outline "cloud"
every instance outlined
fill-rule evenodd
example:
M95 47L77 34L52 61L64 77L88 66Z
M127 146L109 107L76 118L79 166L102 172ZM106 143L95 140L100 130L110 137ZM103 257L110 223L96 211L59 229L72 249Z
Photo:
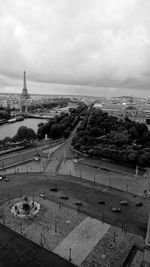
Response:
M57 84L60 91L66 92L65 86L72 92L78 92L79 86L83 94L88 93L94 88L95 94L101 94L104 86L108 93L115 91L108 88L119 88L119 92L124 88L129 88L138 89L143 87L143 90L149 89L150 79L149 80L150 66L150 21L149 14L150 4L149 0L92 0L26 0L2 0L0 4L0 30L1 34L0 51L0 74L12 79L12 88L14 83L14 79L22 78L22 73L25 68L30 81L37 83L45 83L44 87L48 94L51 90L48 88ZM2 80L0 76L0 82L2 87Z

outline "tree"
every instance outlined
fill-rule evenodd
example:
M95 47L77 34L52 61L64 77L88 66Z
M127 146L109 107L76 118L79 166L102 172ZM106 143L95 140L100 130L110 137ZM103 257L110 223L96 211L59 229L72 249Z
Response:
M146 124L150 125L148 124L150 124L150 119L146 119Z
M10 115L7 111L3 110L0 110L0 119L7 119L7 121L10 117Z
M102 135L103 133L103 132L100 128L96 127L92 127L89 132L89 135L94 137L98 137Z
M39 122L38 127L40 127L44 126L44 123L40 123Z
M125 144L128 144L129 140L128 135L126 131L122 132L124 133L116 132L113 138L113 143L118 146L120 147L121 146Z
M15 139L17 141L27 140L31 140L35 138L36 136L34 130L30 128L27 128L26 126L23 126L19 127L19 128L16 135L15 135L13 139Z
M66 130L64 132L64 138L68 138L70 134L70 131Z
M9 137L5 137L4 140L3 140L5 145L8 146L10 144L11 138Z
M54 126L53 124L50 130L50 137L53 139L57 139L63 136L63 131L62 126L58 124L54 124Z

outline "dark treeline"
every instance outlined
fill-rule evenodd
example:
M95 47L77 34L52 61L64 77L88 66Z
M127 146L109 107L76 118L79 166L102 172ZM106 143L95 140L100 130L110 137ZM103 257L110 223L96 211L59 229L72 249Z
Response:
M10 110L6 108L0 108L0 120L5 119L7 120L10 119L11 115L10 117Z
M76 108L70 108L69 110L69 114L67 113L63 113L59 116L55 116L55 117L50 119L49 122L43 125L39 125L39 128L37 133L37 137L38 139L42 139L46 137L45 136L46 134L48 138L57 139L62 137L66 138L69 137L69 136L71 132L75 127L79 121L81 117L82 116L83 116L87 108L88 107L84 104L82 104Z
M86 153L90 156L109 159L120 162L127 163L134 165L145 166L150 166L150 133L146 124L142 123L137 123L127 118L123 119L119 119L114 116L108 116L108 114L97 109L93 109L91 112L89 117L86 115L77 131L77 136L73 138L72 144L75 149L81 152Z
M36 111L38 109L42 109L44 108L49 109L49 110L59 106L60 108L65 107L68 105L67 99L66 101L63 99L57 100L59 99L55 100L54 102L48 101L43 102L45 103L40 103L32 104L32 105L28 107L28 111L31 112L35 111L34 110Z

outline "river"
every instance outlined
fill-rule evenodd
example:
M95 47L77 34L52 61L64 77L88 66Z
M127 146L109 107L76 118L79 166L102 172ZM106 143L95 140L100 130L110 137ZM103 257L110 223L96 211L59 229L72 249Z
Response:
M0 126L0 140L3 139L7 136L7 137L11 137L12 138L17 132L18 128L22 126L27 126L25 127L31 128L36 132L38 128L38 124L41 123L45 123L48 121L45 119L38 119L29 118L25 119L23 121L19 121L14 123L9 123L1 125Z

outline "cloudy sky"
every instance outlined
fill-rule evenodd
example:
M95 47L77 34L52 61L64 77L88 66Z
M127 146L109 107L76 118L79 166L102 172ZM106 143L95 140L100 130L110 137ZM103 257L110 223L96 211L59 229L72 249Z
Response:
M75 94L107 96L128 95L149 97L150 87L150 0L0 0L0 7L0 92L21 92L23 71L26 70L27 74L27 85L30 93L61 94Z

